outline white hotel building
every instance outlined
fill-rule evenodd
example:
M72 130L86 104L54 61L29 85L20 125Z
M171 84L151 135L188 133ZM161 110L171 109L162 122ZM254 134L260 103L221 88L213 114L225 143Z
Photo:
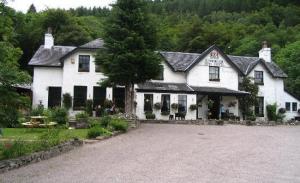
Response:
M202 53L160 52L162 58L163 72L159 80L152 80L145 83L136 85L136 115L141 119L145 119L145 112L150 111L156 115L156 119L167 120L170 116L179 113L185 114L185 119L191 120L202 119L207 119L208 115L208 100L213 101L210 112L211 118L219 118L220 110L221 103L226 113L231 115L229 116L241 117L241 113L239 109L238 97L242 97L248 93L239 90L239 82L242 77L253 77L255 82L259 87L258 98L258 102L255 108L256 116L262 119L267 119L266 110L266 105L276 103L279 108L286 108L286 120L299 116L298 111L300 107L300 101L292 95L284 90L284 83L283 79L288 76L272 61L271 53L271 49L264 45L260 51L258 57L251 57L227 55L221 50L217 46L213 45ZM100 71L94 63L96 51L103 48L103 42L100 38L78 47L62 46L55 46L53 36L47 33L45 36L45 44L40 46L28 64L34 68L34 72L32 88L33 96L33 108L42 103L45 107L61 106L62 94L69 93L73 99L71 113L72 115L83 108L87 99L92 99L95 105L101 105L105 99L114 101L117 107L124 107L124 88L120 87L110 88L103 88L99 86L98 82L106 77ZM153 106L157 103L160 103L162 108L158 109ZM194 111L190 109L190 105L198 105ZM173 109L171 104L178 104L178 109Z

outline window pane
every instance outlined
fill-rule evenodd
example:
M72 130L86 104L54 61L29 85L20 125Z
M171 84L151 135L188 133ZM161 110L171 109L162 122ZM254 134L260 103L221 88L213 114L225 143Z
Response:
M48 90L48 107L51 108L61 106L61 87L49 87Z
M101 105L103 107L104 100L106 99L106 88L102 87L95 86L93 89L93 106L94 108L99 105Z
M161 112L169 112L170 110L170 95L162 95L161 99L162 105Z
M73 106L74 110L80 110L84 109L87 97L87 87L85 86L74 86L74 97Z
M263 84L263 71L255 71L255 83L258 84Z
M219 67L211 66L209 68L209 80L219 80Z
M153 109L153 94L145 94L144 97L144 111L147 112L151 112L153 111L152 107Z
M292 109L293 111L297 111L297 104L298 103L294 102L292 104Z
M90 58L90 56L88 55L79 55L79 64L78 71L81 72L89 72Z
M259 117L264 117L264 98L262 97L258 97L257 100L255 107L255 115Z
M178 112L181 112L186 113L187 111L187 96L185 95L178 95Z
M289 102L287 102L285 103L286 109L286 111L290 111L291 107Z

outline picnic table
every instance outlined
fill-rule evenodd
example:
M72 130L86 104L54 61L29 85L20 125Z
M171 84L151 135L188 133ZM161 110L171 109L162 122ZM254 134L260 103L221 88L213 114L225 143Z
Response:
M48 122L48 117L46 116L30 116L31 120L28 122L22 123L23 126L29 128L44 127L48 127L57 125L57 123L55 122Z

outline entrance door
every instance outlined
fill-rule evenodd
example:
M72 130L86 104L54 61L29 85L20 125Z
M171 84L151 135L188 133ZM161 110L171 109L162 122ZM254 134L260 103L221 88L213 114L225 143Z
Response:
M49 87L48 90L48 108L58 107L61 106L61 87Z
M125 107L125 88L113 88L113 100L117 108L124 109Z
M211 109L210 110L211 114L211 118L214 119L219 119L220 109L220 96L218 95L212 95L208 96L208 99L213 101L213 105Z

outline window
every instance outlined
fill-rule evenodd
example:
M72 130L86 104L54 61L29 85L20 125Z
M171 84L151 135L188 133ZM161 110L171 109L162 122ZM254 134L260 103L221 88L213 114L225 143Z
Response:
M153 110L153 94L145 94L144 97L144 111L147 112L152 112Z
M297 104L298 103L294 102L292 104L292 109L293 111L297 111Z
M264 84L263 77L263 71L255 71L255 84L263 85Z
M264 117L264 98L262 97L258 97L257 100L255 107L255 115L259 117Z
M114 88L113 89L113 101L115 105L117 108L121 108L123 110L125 107L125 88L116 87Z
M219 74L219 67L213 66L209 66L209 80L212 81L220 81Z
M74 86L74 92L73 105L73 109L76 110L83 110L85 107L85 105L87 97L87 87L85 86Z
M162 69L159 74L154 80L164 80L164 69L162 65Z
M104 100L106 99L106 88L97 86L94 86L93 91L93 106L94 108L99 105L101 105L103 107Z
M187 112L187 96L185 95L178 95L178 112L185 113Z
M49 87L48 90L48 108L59 107L61 106L61 87Z
M290 111L291 109L291 104L288 102L285 103L286 111Z
M161 101L162 105L161 112L170 112L170 95L162 95L161 97Z
M89 72L90 62L90 56L88 55L79 55L79 63L78 72Z

